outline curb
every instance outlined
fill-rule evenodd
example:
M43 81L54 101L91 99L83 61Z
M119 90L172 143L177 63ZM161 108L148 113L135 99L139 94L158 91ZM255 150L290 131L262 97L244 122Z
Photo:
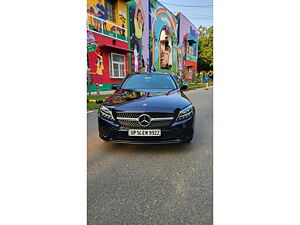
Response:
M116 91L100 91L100 95L112 94ZM97 95L97 92L91 92L91 95ZM86 94L89 95L89 93Z
M87 103L95 103L99 104L103 102L103 100L97 100L89 99L91 100L87 99Z

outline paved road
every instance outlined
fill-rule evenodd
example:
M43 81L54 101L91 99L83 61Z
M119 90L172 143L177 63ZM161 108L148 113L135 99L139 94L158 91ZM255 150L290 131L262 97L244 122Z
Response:
M192 142L188 144L158 145L128 145L109 143L105 143L98 138L96 116L96 111L88 114L88 186L88 225L104 225L133 224L137 225L148 224L154 225L184 224L213 225L213 161L213 137L212 118L213 108L212 104L213 88L208 90L200 89L187 92L187 95L194 105L196 110L195 136Z

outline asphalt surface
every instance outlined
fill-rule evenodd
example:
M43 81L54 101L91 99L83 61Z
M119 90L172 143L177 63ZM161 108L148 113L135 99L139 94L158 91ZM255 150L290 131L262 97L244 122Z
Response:
M87 186L88 190L87 200L88 206L87 213L89 225L115 225L119 224L134 225L149 224L154 225L183 224L212 225L213 221L213 87L208 90L201 89L185 92L195 107L196 111L195 131L194 138L190 144L155 145L133 145L106 143L98 138L97 123L97 109L87 114L88 126L88 151L87 156L88 160L87 177L88 182Z

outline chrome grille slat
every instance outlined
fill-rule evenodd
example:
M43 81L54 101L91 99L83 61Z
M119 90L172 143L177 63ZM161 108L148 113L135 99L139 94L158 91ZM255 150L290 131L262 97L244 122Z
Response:
M167 121L172 120L175 118L173 117L167 117L165 118L152 118L151 121Z
M117 117L118 120L129 121L138 121L138 118L131 118L121 117Z
M151 118L151 122L149 126L146 128L150 128L165 127L171 125L175 117L175 113L156 113L148 112L150 113L136 112L117 112L116 115L117 120L120 125L125 127L134 128L145 128L140 125L138 121L138 117L143 114L148 114Z
M117 112L117 117L135 118L137 118L141 115L143 114L147 114L152 118L158 118L173 117L175 116L174 113L151 113L135 112Z

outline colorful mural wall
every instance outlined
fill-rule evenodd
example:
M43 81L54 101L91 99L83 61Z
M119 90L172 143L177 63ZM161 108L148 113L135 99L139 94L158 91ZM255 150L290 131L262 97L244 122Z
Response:
M126 74L134 72L165 72L178 75L186 81L192 81L194 75L197 71L198 41L198 36L197 29L185 16L180 13L173 14L159 2L156 0L87 0L87 45L88 67L88 83L97 87L101 86L101 90L111 90L110 85L114 83L120 83Z
M124 57L124 67L119 69L125 70L124 75L129 74L128 67L128 63L129 59L127 54L129 50L127 51L128 43L121 41L115 40L109 37L104 36L90 31L87 31L88 40L92 40L93 37L95 41L87 46L87 51L89 71L90 75L92 79L91 83L101 86L101 90L104 91L111 90L110 88L111 84L118 83L122 81L123 77L112 77L113 68L112 61L112 54L116 54L120 55ZM115 42L115 45L112 43Z
M87 20L88 26L90 30L95 31L108 36L115 37L121 40L127 41L127 30L126 32L127 24L127 13L126 2L123 0L119 1L99 0L87 0L87 10L88 16ZM110 2L114 2L114 4L110 4ZM115 13L111 13L112 10Z
M198 47L198 33L196 28L182 13L178 13L177 16L179 19L179 32L178 37L179 35L178 52L178 70L182 78L186 80L191 80L193 76L197 71L197 67Z
M128 53L131 50L128 50L127 29L127 7L126 0L87 0L87 50L89 81L92 91L97 87L101 87L101 91L111 90L110 88L111 84L121 82L123 78L128 72Z
M178 41L177 37L178 21L177 17L156 0L150 0L150 50L151 58L150 63L154 65L153 68L157 71L172 72L170 73L176 74L177 68L177 47Z
M135 72L146 71L149 69L149 60L150 62L149 55L149 6L148 1L144 0L134 0L127 3L128 17L128 39L129 47L133 52L130 57L130 65L131 72Z

